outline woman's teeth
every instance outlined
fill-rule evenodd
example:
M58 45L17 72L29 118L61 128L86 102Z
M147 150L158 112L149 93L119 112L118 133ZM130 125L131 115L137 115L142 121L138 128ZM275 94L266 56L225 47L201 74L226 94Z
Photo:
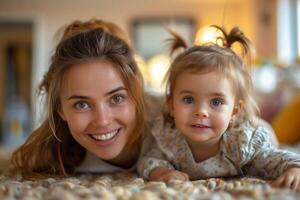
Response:
M93 139L97 140L106 141L112 139L118 132L118 130L115 130L115 131L104 134L98 135L91 135Z

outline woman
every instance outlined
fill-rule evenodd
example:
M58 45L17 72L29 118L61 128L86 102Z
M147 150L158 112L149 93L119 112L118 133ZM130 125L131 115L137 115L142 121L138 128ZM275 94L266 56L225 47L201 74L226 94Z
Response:
M24 178L31 179L53 176L66 176L75 172L111 172L131 170L135 169L135 164L141 152L147 148L148 139L143 138L144 126L144 96L142 76L133 58L133 53L122 31L112 24L97 20L93 20L85 22L76 21L66 27L62 37L55 50L50 67L38 90L47 95L47 117L41 125L32 133L24 144L13 154L12 161L15 170L19 170ZM143 150L140 145L143 139Z

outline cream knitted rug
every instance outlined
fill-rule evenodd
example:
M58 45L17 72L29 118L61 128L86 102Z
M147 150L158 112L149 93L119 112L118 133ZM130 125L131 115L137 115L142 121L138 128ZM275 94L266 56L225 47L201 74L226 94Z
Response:
M60 179L56 179L50 178L37 181L24 181L19 177L11 178L4 175L0 176L0 199L8 199L6 200L21 199L27 200L36 199L54 200L85 199L119 199L123 200L132 199L140 199L144 200L151 199L197 199L202 200L211 199L215 200L228 199L276 199L280 200L285 199L300 199L300 193L293 190L272 188L266 181L252 178L246 178L226 180L220 179L212 179L187 182L174 181L167 184L160 182L147 182L133 174L115 174L113 175L83 175Z

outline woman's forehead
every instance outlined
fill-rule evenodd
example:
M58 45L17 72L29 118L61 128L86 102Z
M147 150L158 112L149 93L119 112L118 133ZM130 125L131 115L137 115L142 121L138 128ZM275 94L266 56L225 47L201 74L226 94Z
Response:
M75 65L70 68L63 76L62 86L61 89L61 93L67 94L70 93L76 93L76 92L85 94L94 92L99 93L105 93L119 87L125 87L122 78L119 73L115 67L111 62L103 61L94 61L92 62L86 62Z

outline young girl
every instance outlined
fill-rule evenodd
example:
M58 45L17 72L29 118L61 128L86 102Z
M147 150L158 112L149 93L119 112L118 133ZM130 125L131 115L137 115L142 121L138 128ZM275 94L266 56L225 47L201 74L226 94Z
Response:
M147 146L147 138L143 137L144 127L144 97L142 76L133 58L133 52L125 39L124 34L116 25L98 20L93 20L85 22L75 21L66 27L52 57L51 65L38 90L47 96L47 117L39 127L32 133L24 144L13 154L12 161L15 170L20 171L24 178L33 179L54 176L64 176L78 172L87 172L108 173L135 170L136 162L140 154Z
M223 46L212 44L187 48L174 59L167 74L167 97L168 113L163 117L159 117L156 121L151 132L156 140L156 145L139 163L138 170L144 177L154 181L167 181L171 179L191 180L215 177L228 177L245 175L256 176L267 179L275 179L274 186L286 186L300 190L300 155L279 150L272 146L267 132L263 126L257 126L256 118L257 108L252 98L251 92L252 88L251 78L242 60L231 48L233 43L240 43L246 55L249 55L250 47L250 42L238 28L232 29L228 35L223 29L217 27L223 34ZM179 47L187 47L183 40L176 36L174 40L172 52Z

